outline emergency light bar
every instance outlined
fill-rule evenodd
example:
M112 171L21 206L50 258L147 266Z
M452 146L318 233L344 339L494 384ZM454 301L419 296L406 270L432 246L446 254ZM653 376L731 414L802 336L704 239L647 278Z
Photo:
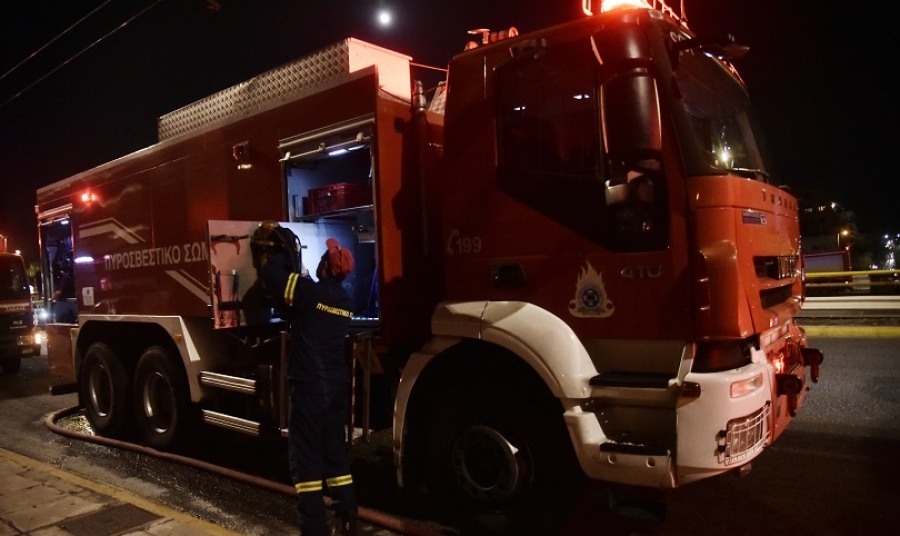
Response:
M656 9L676 20L685 24L683 0L682 0L678 14L662 0L598 0L599 8L599 14L621 9ZM593 0L582 0L583 11L586 15L590 16L594 15L593 4Z

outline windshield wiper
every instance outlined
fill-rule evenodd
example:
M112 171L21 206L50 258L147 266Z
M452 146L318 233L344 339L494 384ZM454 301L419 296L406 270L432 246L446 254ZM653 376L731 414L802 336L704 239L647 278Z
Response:
M765 183L770 183L770 177L768 173L760 169L740 168L727 168L727 170L739 176L747 178L761 181Z

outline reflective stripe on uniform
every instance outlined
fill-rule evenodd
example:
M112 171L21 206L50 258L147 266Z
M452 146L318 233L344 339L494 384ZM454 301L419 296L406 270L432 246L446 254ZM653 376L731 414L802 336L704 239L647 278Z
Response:
M321 480L317 481L312 481L302 482L295 484L295 488L298 493L302 493L320 491L324 488L323 487Z
M300 276L300 274L296 273L291 273L288 278L287 284L285 288L284 295L284 300L288 306L293 306L293 297L296 285L296 283Z
M327 486L331 488L341 486L349 485L353 483L352 476L348 474L349 475L345 475L326 479Z

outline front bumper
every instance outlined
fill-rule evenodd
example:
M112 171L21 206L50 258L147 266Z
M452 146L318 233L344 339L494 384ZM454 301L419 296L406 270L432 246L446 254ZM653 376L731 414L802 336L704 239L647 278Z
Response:
M583 403L566 410L564 417L583 469L590 478L629 485L671 488L720 474L747 464L757 456L780 435L802 404L809 389L809 369L817 376L821 353L803 348L803 356L809 359L787 371L776 371L776 365L761 351L757 349L752 363L738 369L711 373L687 373L680 385L673 384L656 397L663 400L667 391L673 403L667 407L650 404L632 406L635 437L655 435L654 428L671 425L672 435L654 445L617 441L613 441L603 432L603 412L591 411Z
M678 457L677 480L680 485L719 474L749 462L761 453L772 441L773 387L775 369L768 362L749 365L735 370L712 374L688 374L685 381L696 382L701 386L703 396L677 409L678 429ZM756 385L757 388L740 396L733 396L733 385Z

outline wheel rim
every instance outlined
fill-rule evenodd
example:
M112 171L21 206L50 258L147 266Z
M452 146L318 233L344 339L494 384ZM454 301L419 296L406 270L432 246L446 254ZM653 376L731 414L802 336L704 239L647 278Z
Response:
M112 408L112 396L113 391L112 380L109 370L104 365L97 365L91 368L88 385L89 389L89 399L93 410L96 415L101 418L105 418L109 416Z
M147 376L143 386L141 399L143 412L151 429L157 433L162 434L170 431L175 416L174 397L171 385L165 376L158 372L153 372Z
M459 435L453 444L451 451L451 464L455 480L466 494L480 502L494 502L507 500L517 496L523 482L522 469L526 456L522 450L516 447L499 431L491 427L478 425L471 427Z

